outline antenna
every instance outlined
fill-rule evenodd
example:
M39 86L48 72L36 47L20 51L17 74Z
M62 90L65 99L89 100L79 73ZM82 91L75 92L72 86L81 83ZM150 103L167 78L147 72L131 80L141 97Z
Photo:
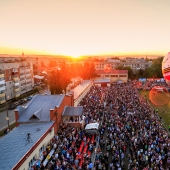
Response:
M25 145L25 147L28 143L33 142L31 138L31 134L29 133L27 133L27 136Z

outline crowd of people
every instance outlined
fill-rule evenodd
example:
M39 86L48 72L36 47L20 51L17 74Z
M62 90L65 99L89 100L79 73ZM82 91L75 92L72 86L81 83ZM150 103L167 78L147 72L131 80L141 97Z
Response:
M61 126L61 132L54 136L46 150L47 155L53 147L54 152L50 158L49 162L45 168L42 162L39 169L68 170L76 169L81 170L121 170L125 169L132 170L166 170L170 169L170 139L168 133L163 128L155 110L151 109L146 100L140 96L139 92L133 82L127 82L129 83L115 84L108 87L101 87L93 86L87 94L82 100L79 105L83 106L83 114L85 117L85 124L99 122L100 124L99 132L96 134L85 133L84 129L78 128L74 128L68 127L63 124Z

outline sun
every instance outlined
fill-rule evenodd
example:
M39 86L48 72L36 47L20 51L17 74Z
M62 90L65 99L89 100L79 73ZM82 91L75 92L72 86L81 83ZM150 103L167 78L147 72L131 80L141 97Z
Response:
M73 57L71 58L77 59L81 56L77 56L75 55L70 57Z

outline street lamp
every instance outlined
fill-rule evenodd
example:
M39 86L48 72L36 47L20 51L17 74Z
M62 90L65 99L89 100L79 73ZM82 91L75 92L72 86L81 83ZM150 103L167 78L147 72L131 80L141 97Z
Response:
M6 105L6 115L7 117L6 118L8 126L8 130L9 128L9 120L8 111L7 98L6 94L5 92L5 97L6 103L5 101Z

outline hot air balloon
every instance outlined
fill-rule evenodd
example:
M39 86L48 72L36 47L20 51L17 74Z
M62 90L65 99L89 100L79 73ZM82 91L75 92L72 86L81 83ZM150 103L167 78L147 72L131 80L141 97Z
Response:
M167 79L165 80L168 85L170 85L170 80Z
M164 78L166 81L169 80L170 80L170 51L164 58L162 62L162 71Z

